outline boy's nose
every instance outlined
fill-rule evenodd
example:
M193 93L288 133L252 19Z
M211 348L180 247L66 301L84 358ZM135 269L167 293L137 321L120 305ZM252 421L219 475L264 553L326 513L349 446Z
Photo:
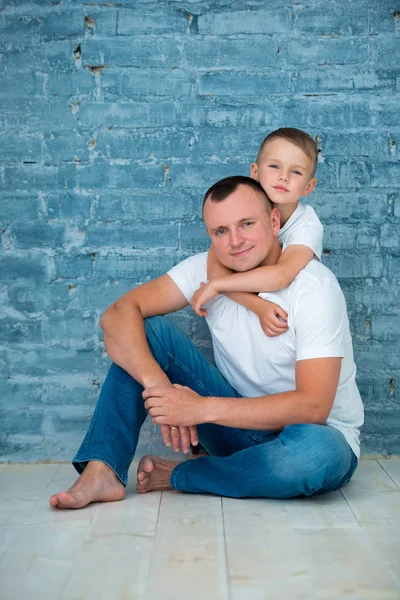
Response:
M279 179L283 181L289 181L289 177L288 174L284 173L282 173L279 175Z

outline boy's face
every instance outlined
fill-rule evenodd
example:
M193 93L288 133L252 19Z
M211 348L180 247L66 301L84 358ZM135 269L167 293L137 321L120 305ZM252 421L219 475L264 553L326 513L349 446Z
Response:
M258 164L252 163L250 171L250 176L259 182L273 203L279 206L297 203L300 198L309 195L316 185L317 180L312 177L313 165L312 160L304 153L302 149L285 139L278 138L268 142L263 151Z

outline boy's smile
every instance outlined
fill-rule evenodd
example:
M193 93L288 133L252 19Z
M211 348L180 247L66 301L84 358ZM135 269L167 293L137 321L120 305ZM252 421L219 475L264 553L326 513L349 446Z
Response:
M317 180L313 178L313 162L302 149L285 139L277 138L267 143L258 163L252 163L250 173L251 177L259 181L273 203L278 205L296 204L302 196L307 196L314 188Z

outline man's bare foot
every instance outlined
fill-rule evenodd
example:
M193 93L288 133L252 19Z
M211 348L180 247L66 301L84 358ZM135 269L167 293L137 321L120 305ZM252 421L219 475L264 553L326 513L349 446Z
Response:
M146 493L152 491L171 490L170 480L171 474L176 465L181 464L177 461L172 461L148 455L142 458L139 463L137 473L137 493Z
M125 496L125 488L110 467L104 463L99 461L90 461L83 472L70 489L66 492L60 492L52 496L49 501L49 505L54 508L71 509L76 509L81 508L93 502L110 502L122 500Z

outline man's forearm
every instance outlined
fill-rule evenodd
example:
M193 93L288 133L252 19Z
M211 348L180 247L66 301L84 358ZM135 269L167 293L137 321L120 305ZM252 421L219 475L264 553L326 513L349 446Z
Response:
M125 370L144 387L170 385L170 381L153 357L149 349L146 337L143 318L138 308L134 306L124 306L119 308L114 304L104 314L101 320L101 324L104 334L104 341L107 352L113 362Z
M318 402L312 400L307 393L299 391L291 391L278 394L253 398L224 398L212 397L208 399L207 416L207 422L213 423L229 427L256 430L280 430L289 425L301 423L315 423L324 424L326 418Z

